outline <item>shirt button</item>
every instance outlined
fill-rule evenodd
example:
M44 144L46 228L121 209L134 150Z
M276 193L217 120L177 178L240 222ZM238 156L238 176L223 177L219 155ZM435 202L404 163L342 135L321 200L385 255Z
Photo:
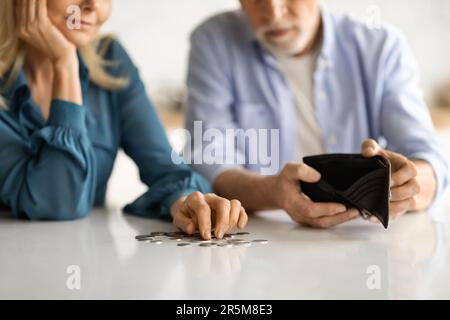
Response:
M320 101L324 101L327 100L327 96L326 93L322 91L322 92L319 93L319 99Z
M334 136L330 136L328 140L328 144L331 146L333 146L337 144L337 140L336 136L332 135Z
M325 59L321 58L320 60L319 58L319 67L322 68L326 67L326 63Z
M319 60L319 64L320 68L331 68L333 65L332 61L328 59L322 58Z

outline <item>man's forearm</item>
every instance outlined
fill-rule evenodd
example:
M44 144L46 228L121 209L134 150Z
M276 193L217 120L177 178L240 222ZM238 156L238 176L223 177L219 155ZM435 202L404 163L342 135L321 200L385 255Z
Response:
M276 209L277 207L274 197L275 189L274 191L275 179L277 177L269 176L261 176L246 170L228 170L219 175L214 182L214 188L216 193L221 196L230 199L238 199L248 211L254 211Z
M433 167L427 162L422 160L412 160L416 166L417 170L417 178L421 187L420 193L417 197L417 201L416 206L418 211L424 210L428 208L434 199L436 195L437 184L436 177Z

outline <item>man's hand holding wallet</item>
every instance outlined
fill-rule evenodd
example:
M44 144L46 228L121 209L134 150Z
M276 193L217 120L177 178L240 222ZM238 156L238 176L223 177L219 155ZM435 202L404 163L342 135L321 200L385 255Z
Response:
M382 149L375 141L370 139L364 142L362 146L362 155L367 158L370 158L376 156L382 156L390 162L391 166L390 193L390 200L389 219L394 220L398 218L407 212L425 209L423 206L427 207L428 204L423 205L418 203L418 196L421 192L421 184L418 175L417 164L411 160L400 154ZM431 171L432 171L431 166L423 161L420 162ZM434 190L430 193L434 194Z
M328 228L363 216L372 222L381 223L387 228L389 220L394 220L407 212L419 209L416 199L421 190L417 175L417 169L414 162L397 153L382 149L374 140L367 140L362 145L361 155L325 155L304 158L304 164L291 164L286 166L278 177L277 194L284 194L281 200L280 205L291 217L296 222L313 227ZM300 191L301 197L291 195L293 190Z
M370 158L366 158L358 154L329 154L309 157L304 157L304 163L321 173L321 178L317 183L300 182L303 194L307 196L315 202L337 202L343 204L348 208L357 209L361 216L367 219L375 217L387 228L389 220L390 178L391 173L390 168L390 163L385 157L377 156Z

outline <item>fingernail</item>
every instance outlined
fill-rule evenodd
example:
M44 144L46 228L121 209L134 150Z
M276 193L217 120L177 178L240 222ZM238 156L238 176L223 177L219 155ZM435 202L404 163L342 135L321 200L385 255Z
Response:
M343 213L343 212L347 211L347 208L345 206L341 206L336 209L336 214Z
M351 216L352 218L356 218L360 216L360 213L357 211L352 211Z
M378 219L375 217L370 217L369 221L372 223L377 224L379 223Z
M366 147L364 148L363 149L363 153L367 153L373 150L373 148L371 147Z
M313 171L311 177L313 179L319 181L321 178L321 174L319 172L315 171Z
M191 223L187 225L186 229L186 233L190 234L194 233L195 229L195 226Z
M211 234L210 233L205 231L204 233L203 231L203 238L206 240L210 240L211 236Z
M222 239L224 235L224 233L221 229L221 231L217 232L216 236L218 239Z

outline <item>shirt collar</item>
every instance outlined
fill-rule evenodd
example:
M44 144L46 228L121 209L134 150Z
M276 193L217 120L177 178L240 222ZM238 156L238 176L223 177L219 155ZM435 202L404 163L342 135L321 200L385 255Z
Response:
M335 41L335 30L332 16L328 9L322 4L321 10L323 30L323 36L322 49L320 55L323 59L331 59L334 49Z

